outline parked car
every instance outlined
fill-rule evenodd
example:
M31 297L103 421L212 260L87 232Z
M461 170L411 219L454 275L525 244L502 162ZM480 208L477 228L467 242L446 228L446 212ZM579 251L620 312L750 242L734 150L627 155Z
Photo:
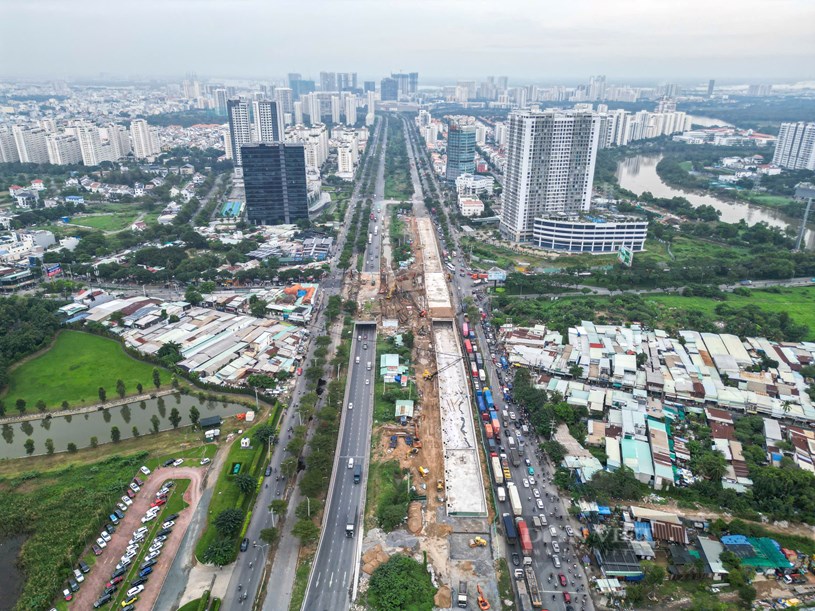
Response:
M158 558L160 555L160 550L157 550L150 552L146 558L146 560L150 560Z
M119 576L114 577L108 582L105 585L106 587L110 587L117 584L122 582L125 576L121 575L117 575Z
M145 475L150 475L151 471L145 466L141 466L140 469L141 473L142 473Z
M166 516L165 521L172 521L178 518L179 516L179 514L177 513L173 513L172 515Z
M134 596L134 597L128 599L122 602L122 608L126 607L130 605L134 605L137 600L138 600L138 596Z
M128 507L122 502L118 502L117 505L118 509L123 512L126 512Z
M157 533L158 536L167 536L172 533L172 528L164 528Z
M178 458L172 463L174 467L177 467L181 465L185 461L181 458Z
M117 569L112 573L111 580L124 575L126 571L126 570L122 568L123 569Z
M148 577L139 577L131 582L131 586L133 587L144 584L148 581Z
M134 482L131 482L129 486L130 489L134 492L138 492L140 491L140 487Z
M157 563L157 560L153 559L151 559L144 562L143 562L140 568L142 569L146 568L151 567Z
M111 539L111 535L106 531L102 531L100 534L101 538L106 542L109 542Z
M72 593L71 593L70 589L66 588L63 591L63 596L65 601L71 601L73 597Z
M123 520L124 518L124 514L121 510L117 509L118 510L114 510L114 514L118 517L119 520Z
M138 477L134 477L133 480L137 485L141 487L144 486L144 482Z
M162 524L162 529L172 528L174 525L174 521L170 520L166 521Z
M124 495L121 497L122 503L124 503L128 507L132 505L132 501L128 496Z
M168 467L172 465L173 464L175 459L172 459L172 458L165 461L162 466L164 467Z
M140 577L144 577L148 575L153 572L153 569L151 565L140 570L139 575Z
M74 569L73 571L74 577L78 583L82 583L83 582L85 578L83 573L78 569Z
M68 583L70 588L72 592L76 592L79 590L79 586L78 582L74 579L70 577L68 579Z
M98 539L97 537L96 543L99 547L103 549L106 548L107 544L105 540L103 538L99 537Z
M132 489L128 488L126 491L128 498L132 499L135 497L135 493Z
M159 498L157 499L151 503L151 507L159 507L165 504L166 504L166 500L163 498Z
M132 587L125 593L128 598L136 596L144 590L144 586L143 585L140 585Z
M200 465L206 465L210 463L211 461L211 459L207 457L206 457L202 459L201 458Z
M94 543L93 545L92 543L92 550L94 554L94 555L98 556L102 554L102 548L98 545Z
M81 559L78 563L78 565L81 571L86 574L90 571L90 567L83 561Z
M108 593L103 595L93 603L93 608L99 608L109 603L112 598L112 594Z

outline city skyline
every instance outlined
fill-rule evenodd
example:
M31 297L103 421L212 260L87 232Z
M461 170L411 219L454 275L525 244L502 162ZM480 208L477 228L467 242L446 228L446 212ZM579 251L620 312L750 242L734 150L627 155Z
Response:
M0 49L15 61L5 66L0 78L97 78L101 77L164 78L192 72L236 78L279 78L292 69L314 77L324 70L355 70L363 78L384 77L392 72L419 71L425 84L492 73L505 74L515 81L572 79L595 73L606 73L618 79L705 79L757 81L771 76L775 81L807 78L815 46L808 27L815 19L815 5L804 0L784 0L770 4L758 0L668 3L643 4L628 0L600 4L584 0L565 6L540 6L529 0L518 0L498 6L465 4L455 0L427 4L433 15L415 5L395 5L358 0L339 2L313 1L305 13L302 4L289 2L267 5L255 0L225 3L178 0L126 3L113 11L99 0L82 0L68 5L50 0L31 2L5 0L0 11L7 23L37 23L38 45L29 45L29 28L8 28ZM269 22L296 24L300 19L303 27L277 28L274 45L258 45ZM229 37L229 53L212 53L233 29L242 35ZM70 46L63 43L66 30L71 32ZM302 45L306 26L311 43ZM363 37L366 44L350 43ZM346 24L339 32L336 23Z

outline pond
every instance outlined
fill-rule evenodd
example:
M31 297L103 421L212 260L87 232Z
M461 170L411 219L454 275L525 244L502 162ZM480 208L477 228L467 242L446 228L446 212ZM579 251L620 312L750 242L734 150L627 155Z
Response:
M140 435L149 435L154 429L153 415L157 418L159 432L173 428L169 418L172 409L176 407L181 418L179 427L190 425L190 408L194 406L198 409L201 418L217 415L225 417L245 412L247 408L234 402L202 400L196 395L171 394L153 399L131 403L101 411L4 425L0 425L0 459L26 457L25 443L28 438L34 441L34 455L46 453L45 439L53 440L55 452L65 452L69 443L75 443L78 449L90 446L92 437L96 437L99 444L111 442L111 430L113 426L118 427L122 440L134 437L134 426Z
M18 557L22 546L27 539L27 535L16 535L0 541L0 594L0 611L12 611L21 593L25 582L24 577L17 565Z
M663 182L656 170L656 165L662 158L661 154L630 156L619 163L616 173L620 186L639 195L647 191L656 197L669 198L677 196L686 198L694 206L709 205L721 212L721 220L728 223L737 223L743 219L750 225L764 221L770 226L785 229L790 226L797 234L799 222L784 215L774 209L745 203L723 200L711 195L677 189ZM815 232L808 229L805 234L805 243L808 248L815 248Z

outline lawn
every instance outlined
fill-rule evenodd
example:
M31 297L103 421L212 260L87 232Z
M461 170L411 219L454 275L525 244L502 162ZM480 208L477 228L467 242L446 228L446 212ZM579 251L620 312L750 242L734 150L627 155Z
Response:
M10 411L18 398L25 400L29 411L33 410L36 402L42 400L50 410L59 409L64 400L72 407L95 404L99 402L99 388L104 386L108 400L117 397L116 384L119 379L123 381L128 395L137 393L137 383L141 383L145 390L153 389L152 378L153 365L132 358L126 354L120 344L114 340L76 331L60 332L52 347L44 353L24 363L11 371L8 389L3 398ZM162 379L166 385L169 380L169 373L162 370Z
M693 168L693 163L690 161L684 161L680 163L679 162L679 167L686 171L686 172L690 172Z
M116 231L124 229L130 226L139 215L136 213L123 213L119 214L111 214L91 215L72 218L69 224L93 228L105 231Z
M758 194L740 193L741 197L753 203L769 207L782 207L794 202L792 198L785 196L762 194Z

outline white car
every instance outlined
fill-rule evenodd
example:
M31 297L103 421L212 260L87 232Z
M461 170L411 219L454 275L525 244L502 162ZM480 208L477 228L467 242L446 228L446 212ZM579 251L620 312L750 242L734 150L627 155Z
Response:
M138 492L140 491L140 487L134 482L131 482L129 486L132 491L137 493Z
M553 541L552 544L552 548L554 553L560 553L560 547L558 542L557 541Z
M139 527L138 529L134 531L133 535L135 536L133 537L143 535L147 533L149 529L146 527Z
M164 546L162 542L154 542L148 549L149 553L160 549Z
M126 512L128 508L128 506L121 502L120 501L117 505L118 509L122 511L122 512Z
M544 505L542 499L538 498L536 500L536 506L539 507L537 508L542 510L544 509Z
M206 457L202 459L201 458L200 465L205 465L210 463L211 461L211 459L207 457Z
M123 503L128 507L132 505L132 500L128 497L125 495L121 497Z
M173 462L173 466L176 467L180 466L184 461L182 458L178 458Z
M134 536L128 543L129 546L135 546L139 544L143 541L144 537L144 535L140 535L138 536Z
M572 527L567 525L565 528L566 532L569 537L573 537L574 535L574 531Z
M144 585L138 585L127 590L126 595L128 599L140 593L144 590Z
M145 559L145 561L148 561L159 557L160 553L161 553L159 549L149 553Z
M348 406L348 410L352 410L353 408L353 403L351 402L349 402Z
M131 564L132 560L129 560L125 561L124 558L116 565L115 570L119 570L127 567Z
M536 483L535 477L531 476L527 479L529 479L530 485L534 486Z
M78 583L82 583L84 580L84 576L80 570L78 569L74 569L74 571L73 571L75 579Z
M159 498L165 496L169 493L169 489L167 488L162 488L155 494L156 498Z
M538 489L536 488L533 489L533 494L535 498L539 499L540 497L540 493Z
M370 380L368 379L366 379L365 382L366 385L369 385L370 384Z
M150 522L156 518L156 514L147 513L144 517L141 518L141 522L144 523Z
M96 543L99 547L103 549L106 548L107 543L103 538L99 537L98 539L97 537Z
M142 466L140 469L141 473L142 473L145 475L150 475L151 471L145 466Z
M111 539L111 538L110 534L103 530L100 534L100 536L105 542L109 542Z
M175 523L175 522L171 520L163 523L161 527L162 527L162 529L172 528L173 527Z
M528 479L527 478L523 478L522 482L524 487L527 488L531 487L530 486L530 483Z

